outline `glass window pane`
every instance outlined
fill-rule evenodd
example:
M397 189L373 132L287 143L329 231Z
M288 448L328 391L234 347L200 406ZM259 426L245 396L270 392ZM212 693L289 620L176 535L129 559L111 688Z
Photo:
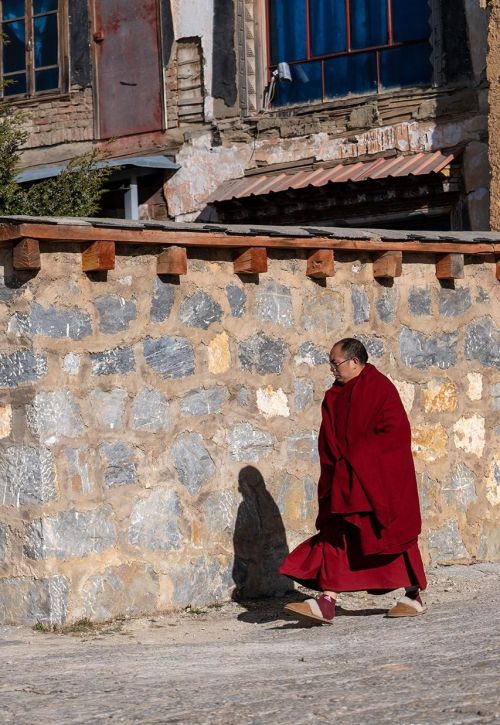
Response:
M58 0L33 0L33 10L34 14L39 14L48 12L53 11L58 9Z
M305 103L312 101L322 101L322 84L321 61L290 66L293 82L278 82L273 106L280 106Z
M3 19L6 20L22 17L25 15L25 4L24 0L3 0Z
M3 73L9 73L13 72L26 68L25 33L25 25L24 21L16 21L3 24L4 41L3 46Z
M343 51L347 49L346 28L346 17L345 0L310 0L311 54L316 56Z
M35 62L35 67L54 65L58 64L58 46L57 23L57 15L52 15L42 16L34 19L34 40Z
M272 65L282 62L305 59L307 55L306 42L306 0L270 0L270 25L271 59Z
M4 96L10 96L20 94L25 94L27 91L27 87L26 74L24 73L22 74L18 74L4 78L5 85L3 89Z
M388 40L387 5L385 0L350 0L351 14L351 44L352 48L366 48L386 44Z
M56 67L55 69L44 70L35 72L35 89L38 93L40 91L57 90L59 86L59 71Z
M384 88L401 87L422 84L431 84L433 75L431 60L431 47L429 43L423 43L399 48L385 50L380 52L380 68L381 84Z
M400 0L392 0L393 35L395 42L402 42L414 40L423 40L430 38L430 8L428 0Z
M325 97L332 98L346 96L350 94L363 94L375 92L377 88L377 79L376 56L374 52L343 56L325 61Z

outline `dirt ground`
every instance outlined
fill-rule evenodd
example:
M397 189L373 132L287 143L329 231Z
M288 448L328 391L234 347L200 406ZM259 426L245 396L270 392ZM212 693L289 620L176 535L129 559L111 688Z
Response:
M374 597L362 594L343 595L334 626L308 625L283 612L281 601L272 600L237 603L91 627L82 624L65 633L48 633L21 627L0 627L0 722L21 724L118 722L123 723L239 724L366 723L430 724L443 723L491 723L500 721L499 639L500 564L443 567L429 572L428 613L420 618L390 620L383 616L396 596Z

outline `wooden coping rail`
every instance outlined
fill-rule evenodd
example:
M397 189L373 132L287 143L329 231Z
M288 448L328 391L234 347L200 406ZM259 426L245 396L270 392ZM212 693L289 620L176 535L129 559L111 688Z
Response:
M152 245L165 248L157 256L157 274L186 275L188 270L187 247L234 249L234 272L238 274L259 274L267 271L267 250L287 249L308 250L306 275L315 278L328 278L335 274L335 251L361 251L372 253L374 277L378 279L401 277L403 253L434 254L437 278L441 281L464 278L464 255L491 255L496 264L496 277L500 280L500 237L491 235L478 241L456 240L434 240L427 234L424 239L395 239L396 232L391 232L391 239L381 239L374 233L373 237L347 238L325 235L300 236L271 234L256 229L251 233L209 230L200 226L200 231L168 229L154 229L84 224L26 222L0 224L0 243L12 245L13 269L37 271L41 269L40 242L55 242L59 244L82 243L82 269L86 272L113 270L115 266L116 245Z

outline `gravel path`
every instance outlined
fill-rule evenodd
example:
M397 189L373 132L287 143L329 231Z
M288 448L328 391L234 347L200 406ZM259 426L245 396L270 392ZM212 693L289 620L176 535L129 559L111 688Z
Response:
M392 620L382 615L395 596L344 595L335 626L307 626L282 613L280 601L253 602L245 606L231 603L219 608L114 623L79 633L54 634L18 627L0 627L0 723L35 724L122 722L236 725L243 724L300 725L304 723L387 723L410 724L491 723L500 721L499 640L500 565L449 566L429 573L428 612L423 618Z

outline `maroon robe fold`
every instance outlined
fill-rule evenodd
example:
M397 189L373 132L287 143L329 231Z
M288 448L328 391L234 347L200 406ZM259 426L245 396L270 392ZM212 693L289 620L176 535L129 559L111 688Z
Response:
M335 384L326 392L322 408L322 423L318 441L321 469L318 490L319 512L316 524L319 533L299 546L287 556L280 568L280 572L312 588L331 591L386 590L417 585L424 590L426 581L417 541L421 526L417 485L411 449L411 432L407 416L395 386L372 365L367 364L359 376L344 385Z

